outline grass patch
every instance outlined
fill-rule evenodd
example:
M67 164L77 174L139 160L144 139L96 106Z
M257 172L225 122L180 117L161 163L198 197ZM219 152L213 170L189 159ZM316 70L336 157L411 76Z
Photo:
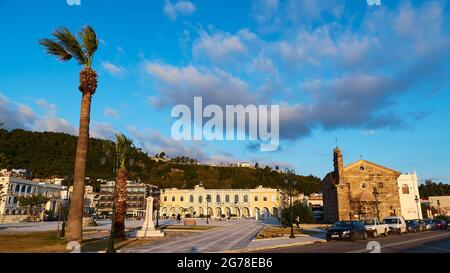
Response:
M290 234L291 232L291 228L287 227L282 228L280 227L265 227L256 235L256 239L261 239L274 238L285 237L285 236ZM302 230L297 228L294 228L294 233L295 235L299 235L304 234Z
M26 233L10 234L0 235L0 253L56 253L69 252L66 248L67 242L63 238L59 238L58 234L54 230L49 232Z

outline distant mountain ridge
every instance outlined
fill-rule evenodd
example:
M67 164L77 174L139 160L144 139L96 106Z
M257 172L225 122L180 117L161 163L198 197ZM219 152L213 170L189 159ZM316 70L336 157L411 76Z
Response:
M183 164L172 161L153 161L150 156L140 151L136 151L135 163L129 170L130 179L139 179L144 182L166 188L192 188L201 181L206 188L255 188L260 185L267 187L277 188L281 186L286 175L267 168L251 168L210 166L198 164ZM48 132L33 132L19 129L8 131L0 128L0 168L21 168L31 170L33 177L45 178L55 176L64 177L70 182L73 172L77 137L68 134ZM87 161L87 176L91 179L87 182L98 189L99 185L98 178L107 179L113 179L113 145L112 141L91 138ZM309 176L296 176L298 190L306 194L320 191L320 179L311 175ZM185 161L196 162L186 157Z

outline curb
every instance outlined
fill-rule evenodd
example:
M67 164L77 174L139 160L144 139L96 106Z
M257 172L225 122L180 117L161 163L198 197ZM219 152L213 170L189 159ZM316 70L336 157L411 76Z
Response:
M243 253L263 250L267 250L279 248L288 247L305 245L317 243L323 243L327 241L323 240L317 240L315 241L306 242L302 242L287 244L282 244L270 246L254 248L249 248L233 250L224 251L223 253Z
M289 238L290 235L288 234L281 237L268 238L258 239L251 240L257 242L262 241L266 241L277 240ZM307 237L310 235L304 234L297 234L294 236L299 237Z

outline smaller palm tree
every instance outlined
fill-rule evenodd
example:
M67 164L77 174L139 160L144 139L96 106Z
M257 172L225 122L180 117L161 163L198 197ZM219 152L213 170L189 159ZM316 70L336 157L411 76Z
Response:
M115 220L114 228L115 232L115 238L122 239L126 239L125 228L125 221L127 206L126 199L127 201L127 190L126 188L128 172L127 173L127 168L133 155L136 151L133 142L123 134L121 133L116 135L116 150L119 167L117 174L117 184L115 198L116 205Z

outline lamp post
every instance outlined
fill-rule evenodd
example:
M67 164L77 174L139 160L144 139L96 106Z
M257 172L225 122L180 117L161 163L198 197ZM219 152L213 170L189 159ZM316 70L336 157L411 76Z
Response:
M66 194L67 199L66 199L67 201L64 207L62 219L62 224L60 234L59 236L62 238L64 238L65 237L66 221L68 213L68 209L70 206L70 200L71 202L70 195L70 182L68 182L67 185L67 196Z
M158 207L156 218L156 227L159 227L159 222L160 212L161 196L161 191L160 189L158 196L158 200L157 209ZM164 190L163 191L164 193Z
M373 194L375 198L377 219L379 220L380 218L379 211L378 198L380 194L380 193L376 187L374 187Z
M415 195L415 199L414 199L416 203L417 211L417 219L420 219L419 202L420 201L417 195Z
M294 221L294 217L293 200L293 185L297 185L297 181L286 179L285 178L284 183L288 185L288 189L290 200L290 214L291 222L290 220L291 226L291 233L290 238L296 238L294 233L294 229L293 225ZM285 170L287 174L291 175L295 175L295 171L292 169L293 170L289 170L287 167Z
M440 204L441 205L439 198L437 201L438 209L438 213L440 217L441 214Z
M206 197L206 210L207 214L206 216L207 220L206 223L209 224L209 204L211 196L212 195L207 194Z
M109 240L108 247L106 253L116 253L114 246L114 242L115 224L115 220L116 204L115 199L116 201L117 178L117 172L118 158L119 154L116 150L115 153L114 158L113 173L115 177L114 180L114 186L112 194L112 209L111 224ZM104 162L105 162L103 158L102 160Z

